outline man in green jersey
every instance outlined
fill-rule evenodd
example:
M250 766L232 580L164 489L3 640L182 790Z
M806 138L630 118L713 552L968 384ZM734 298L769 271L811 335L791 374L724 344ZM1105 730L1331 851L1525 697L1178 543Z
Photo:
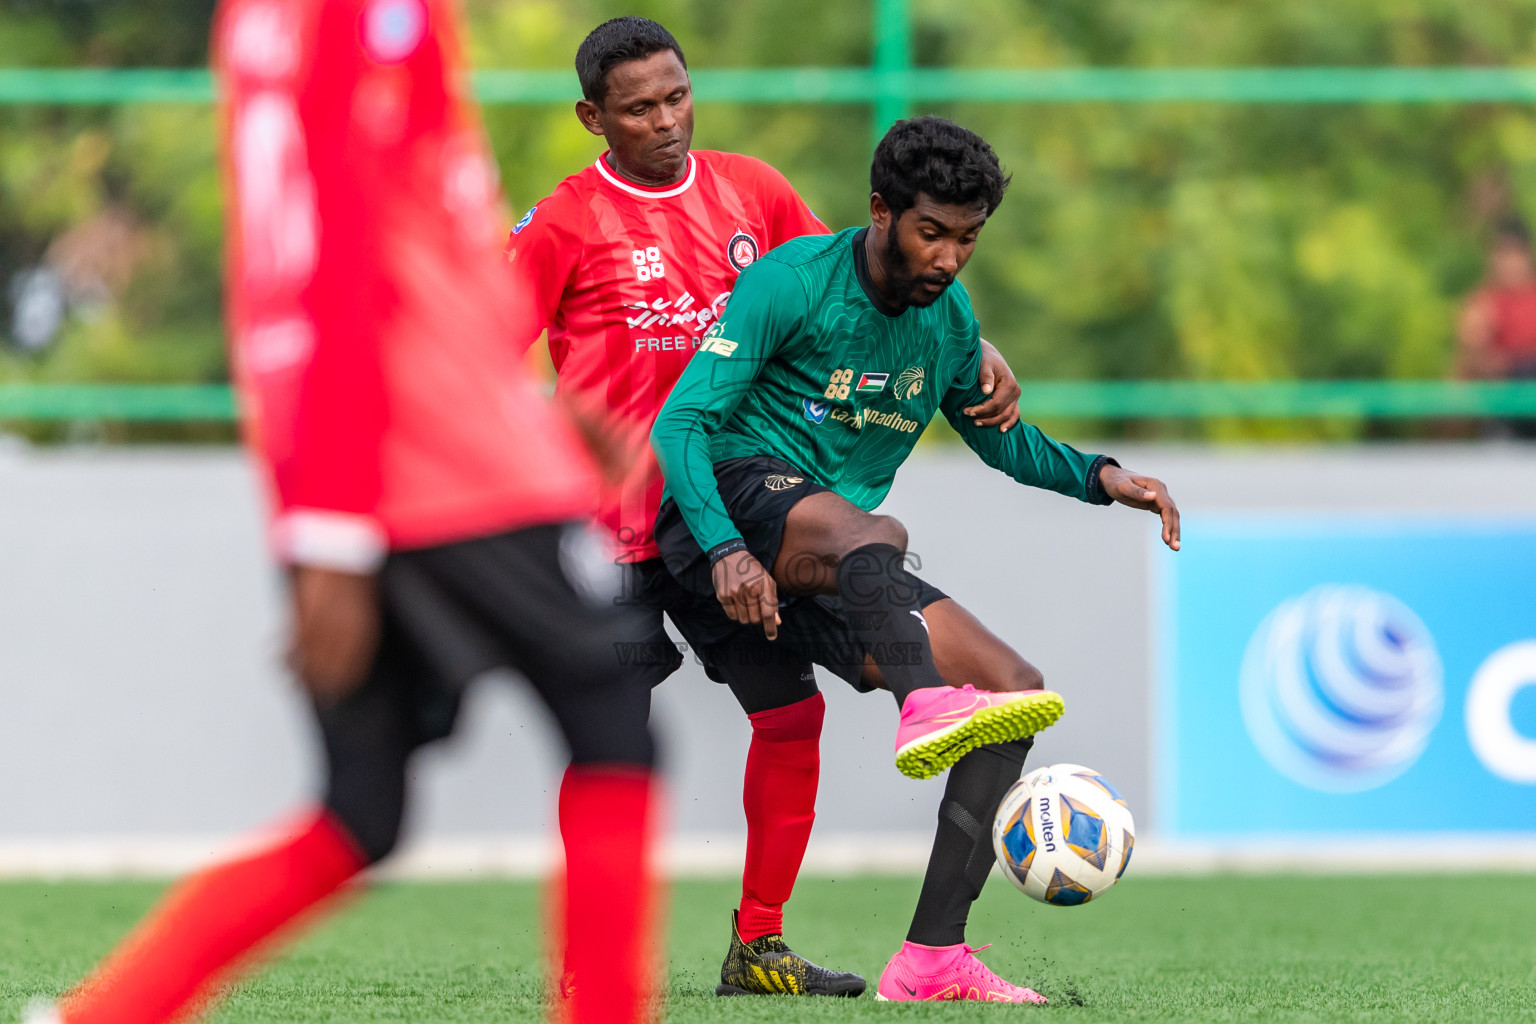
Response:
M975 134L937 117L899 122L878 146L873 165L870 227L795 240L771 252L742 275L727 311L684 372L656 422L651 438L670 491L656 525L667 568L687 587L714 594L733 621L754 623L794 645L843 635L901 706L896 763L909 776L931 777L951 765L935 843L909 938L881 976L880 998L1044 1001L1038 994L995 977L964 943L965 919L992 862L988 824L1003 792L1018 776L1033 733L1061 714L1061 697L1038 687L1038 672L1004 673L1014 692L982 692L946 681L940 649L995 650L1001 642L947 597L934 601L906 567L907 533L893 518L873 514L928 421L941 410L983 460L1020 481L1098 504L1122 503L1160 514L1165 544L1179 547L1178 511L1161 481L1125 471L1112 458L1083 454L1024 423L1005 434L979 430L961 412L975 402L980 330L964 288L954 282L1008 183L991 148Z

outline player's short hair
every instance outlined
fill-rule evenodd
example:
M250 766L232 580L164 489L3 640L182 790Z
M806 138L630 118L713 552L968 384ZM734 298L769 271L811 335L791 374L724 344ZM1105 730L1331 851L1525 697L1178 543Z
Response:
M601 107L606 99L608 74L616 65L635 60L641 60L663 51L673 51L686 70L686 59L678 42L663 26L652 20L634 16L625 16L608 20L592 30L580 45L575 58L575 65L584 97Z
M1496 241L1501 243L1510 242L1525 248L1532 248L1532 238L1530 229L1523 219L1515 215L1505 216L1498 224L1495 234Z
M938 202L968 206L984 201L989 217L1000 204L1012 177L1004 174L994 150L980 136L951 121L933 115L901 120L891 127L876 148L871 167L871 191L880 195L896 219L913 206L919 193L925 193Z

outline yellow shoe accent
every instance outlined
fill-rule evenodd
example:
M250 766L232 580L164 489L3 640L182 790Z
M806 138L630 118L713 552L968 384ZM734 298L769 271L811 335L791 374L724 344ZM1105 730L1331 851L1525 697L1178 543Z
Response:
M721 982L714 991L720 996L758 995L831 996L858 996L866 987L865 979L855 974L828 970L801 957L785 944L782 935L777 934L759 937L751 943L742 943L733 912L731 944L721 970Z

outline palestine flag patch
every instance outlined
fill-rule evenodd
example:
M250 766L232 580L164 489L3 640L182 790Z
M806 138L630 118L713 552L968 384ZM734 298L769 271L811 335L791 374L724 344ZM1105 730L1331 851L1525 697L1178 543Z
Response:
M859 392L879 392L884 390L890 375L886 373L863 373L855 390Z

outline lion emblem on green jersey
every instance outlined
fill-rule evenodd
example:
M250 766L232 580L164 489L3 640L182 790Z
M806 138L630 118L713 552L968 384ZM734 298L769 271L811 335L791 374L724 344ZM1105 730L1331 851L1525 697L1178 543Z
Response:
M896 375L894 393L899 400L909 400L921 394L925 379L925 367L910 367Z

